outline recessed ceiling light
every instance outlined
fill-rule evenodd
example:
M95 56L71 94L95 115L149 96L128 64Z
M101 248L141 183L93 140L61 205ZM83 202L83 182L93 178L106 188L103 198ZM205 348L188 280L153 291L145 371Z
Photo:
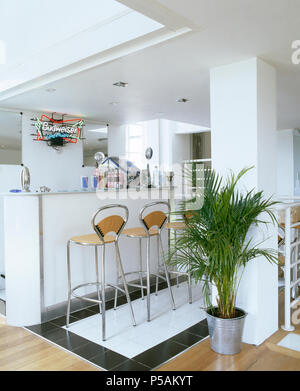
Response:
M109 104L113 106L115 106L119 104L121 102L110 102Z
M120 81L115 83L114 82L113 86L122 87L124 88L128 86L128 84L129 83Z
M176 100L178 101L177 102L181 103L185 103L191 100L187 99L188 98L180 98Z
M56 91L56 89L54 88L49 88L45 90L47 91L45 92L47 92L51 93Z

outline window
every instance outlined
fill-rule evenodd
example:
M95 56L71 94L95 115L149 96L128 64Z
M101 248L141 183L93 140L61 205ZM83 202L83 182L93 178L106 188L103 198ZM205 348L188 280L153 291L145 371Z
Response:
M133 124L135 125L127 125L126 130L126 158L130 161L134 163L138 168L142 168L143 164L143 126L138 124Z

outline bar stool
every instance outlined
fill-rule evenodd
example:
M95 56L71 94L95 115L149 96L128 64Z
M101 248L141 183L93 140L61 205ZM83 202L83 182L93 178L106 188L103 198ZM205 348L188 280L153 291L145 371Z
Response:
M172 271L173 274L176 274L177 286L178 288L179 284L178 278L181 274L182 275L188 276L187 277L188 290L189 304L192 304L192 297L191 280L191 276L190 269L189 267L187 271L182 271L175 269L177 270ZM177 240L177 231L181 230L186 229L186 225L184 222L180 221L173 221L175 222L170 222L165 224L164 228L170 230L174 230L174 234L175 244ZM158 281L156 281L156 295L157 293L158 285Z
M136 324L127 284L121 260L118 243L119 237L123 230L128 220L128 207L121 205L114 204L99 208L94 214L91 222L96 234L91 234L73 237L68 240L67 247L68 290L68 295L67 316L66 327L69 328L71 297L73 297L99 304L100 315L102 313L102 340L105 341L106 337L105 308L105 286L113 287L117 293L117 290L125 293L130 309L131 316L134 327ZM71 288L70 248L71 243L74 244L84 246L93 246L95 250L96 282L84 283ZM114 244L116 256L117 267L121 274L124 290L117 285L109 284L105 284L105 250L107 245ZM98 300L85 296L78 295L75 291L80 288L95 285L97 288ZM102 211L116 208L120 208L124 210L125 214L124 218L116 214L106 217L99 222L96 223L96 219ZM98 259L98 247L101 246L101 282L99 282Z
M161 231L167 220L167 214L160 210L153 211L144 216L146 211L151 207L160 205L167 206L169 214L170 212L170 207L168 202L161 201L157 202L153 202L146 205L142 208L139 214L139 219L141 223L142 227L131 228L123 230L122 234L130 238L139 238L140 270L127 273L124 275L135 274L139 274L140 278L140 285L131 283L127 285L141 288L142 296L143 299L143 290L145 289L147 293L147 320L150 321L150 276L153 275L167 282L171 303L173 310L176 309L170 282L169 273L165 262L163 259L163 265L165 276L163 276L157 273L150 273L150 237L156 237L157 243L157 249L158 265L159 267L160 252L160 248L163 254L163 249L161 237ZM143 270L142 263L142 239L146 239L146 271ZM143 285L143 275L146 274L146 285ZM117 302L117 290L115 293L115 309ZM121 276L117 276L117 280L119 280Z

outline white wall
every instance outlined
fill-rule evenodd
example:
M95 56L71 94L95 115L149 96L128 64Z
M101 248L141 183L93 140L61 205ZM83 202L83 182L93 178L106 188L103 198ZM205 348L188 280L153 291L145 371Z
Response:
M16 189L20 188L20 178L21 166L15 165L6 165L0 164L0 193L4 193L11 189ZM4 252L4 239L3 210L3 197L0 196L0 273L5 273ZM0 277L0 290L5 286L4 280Z
M293 179L294 191L294 195L300 196L300 187L296 188L296 184L297 174L299 175L299 181L300 179L300 136L298 132L294 130L293 143L293 147L294 165L293 170L291 173L291 175Z
M22 154L21 149L4 149L6 150L1 149L0 152L0 164L10 165L17 164L21 164L22 160Z
M282 130L277 132L277 196L300 196L300 187L296 188L297 172L300 177L300 136L298 132L292 129Z
M196 125L187 124L163 119L140 122L144 128L144 143L142 153L144 166L146 168L147 161L144 157L145 149L148 147L152 147L153 151L153 156L150 162L150 166L151 170L156 164L167 169L171 169L175 163L181 163L181 161L191 158L191 153L190 136L189 132L193 133L197 129ZM126 125L121 126L110 126L108 132L108 156L126 156Z
M108 156L125 156L126 152L126 125L121 125L123 126L109 126L108 131Z
M194 133L196 127L195 125L187 124L179 122L162 119L160 122L160 159L161 165L172 168L174 164L180 164L182 160L186 160L191 158L191 144L190 135L188 132Z
M293 148L294 141L293 130L285 130L277 132L277 196L286 196L294 194L294 153Z
M143 126L143 146L141 152L140 150L141 155L142 165L139 169L146 169L148 161L145 157L145 150L150 146L153 150L153 158L149 161L150 171L153 170L154 166L159 164L160 151L159 147L159 120L150 120L137 123ZM127 152L126 133L126 124L121 126L110 126L108 130L108 156L115 156L123 158L126 158L128 151Z

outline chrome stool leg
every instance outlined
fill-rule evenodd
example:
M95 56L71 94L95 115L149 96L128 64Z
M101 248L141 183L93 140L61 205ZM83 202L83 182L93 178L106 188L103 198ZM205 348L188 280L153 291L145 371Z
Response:
M139 253L140 269L140 285L143 286L143 276L142 269L143 271L142 262L142 238L139 238ZM141 297L143 301L144 299L144 290L145 289L141 288Z
M118 286L120 278L119 267L117 259L117 254L116 257L116 286ZM117 306L118 293L118 289L115 289L114 306L114 310L116 310Z
M160 266L160 256L159 245L160 247L159 242L159 238L157 234L157 273L159 274L161 264ZM159 278L160 277L156 276L156 287L155 294L157 297L158 293L158 282Z
M156 287L155 294L157 297L158 293L158 281L159 279L156 275Z
M99 281L99 277L98 260L98 250L96 245L95 247L95 260L96 276L97 288L97 292L99 303L99 311L101 315L102 313L101 294L100 292Z
M102 340L105 341L106 339L106 333L105 314L105 309L106 305L105 298L105 245L102 245L101 264L101 287L102 307Z
M70 239L67 243L67 265L68 283L68 297L67 312L66 321L66 325L67 329L69 327L70 315L71 295L71 279L70 260Z
M163 264L165 272L166 280L167 280L168 288L172 305L174 311L176 308L174 300L173 293L171 287L169 275L169 274L164 258L163 260ZM158 235L161 248L162 253L163 253L163 249L161 237L160 232Z
M192 293L191 278L190 268L190 264L188 264L188 278L187 282L188 286L189 298L189 304L192 304Z
M150 238L148 235L147 240L147 250L146 248L147 255L146 268L147 274L146 278L147 276L147 320L149 323L150 319Z
M174 236L175 244L176 246L177 240L177 233L175 228L174 232ZM176 278L176 283L178 289L179 286L179 276L177 273ZM176 269L177 271L177 268Z
M130 307L130 309L133 325L136 326L136 323L134 315L131 301L125 276L121 260L118 243L116 242L115 241L115 246L118 263L122 279L127 301Z

